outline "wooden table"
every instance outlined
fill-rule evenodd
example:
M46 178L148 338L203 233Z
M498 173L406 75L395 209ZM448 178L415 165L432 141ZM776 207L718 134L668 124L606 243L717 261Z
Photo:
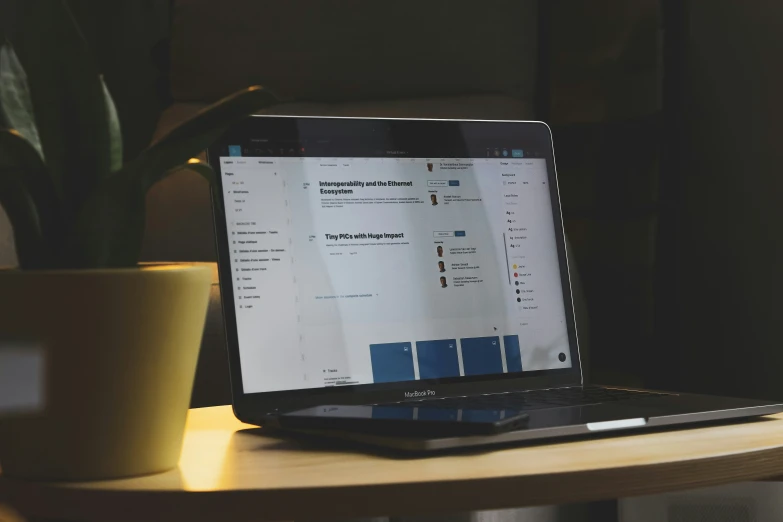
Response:
M228 406L191 410L179 468L162 474L112 481L81 483L30 483L0 478L0 498L28 516L74 520L155 521L280 520L438 513L587 501L701 487L779 475L783 469L783 414L748 423L527 446L418 458L364 453L321 443L280 440L259 435L262 430L237 422Z

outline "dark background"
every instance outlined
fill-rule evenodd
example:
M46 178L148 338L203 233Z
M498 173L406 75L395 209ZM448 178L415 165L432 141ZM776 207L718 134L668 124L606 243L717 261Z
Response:
M780 258L781 251L783 136L783 72L781 68L783 4L777 2L717 0L608 1L600 2L554 0L538 3L535 116L550 123L554 134L566 230L582 283L589 331L583 331L591 381L633 385L783 400L783 382L777 375L783 367ZM169 38L175 6L168 1L134 0L95 1L74 0L70 3L101 68L119 109L128 158L150 143L162 111L172 103L169 70ZM580 53L584 42L600 43L611 32L624 34L621 47L606 46L596 67ZM12 37L15 30L13 2L0 3L1 28Z

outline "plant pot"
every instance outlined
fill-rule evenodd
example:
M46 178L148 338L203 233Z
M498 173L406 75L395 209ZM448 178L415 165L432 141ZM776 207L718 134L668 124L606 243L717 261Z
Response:
M0 270L0 357L4 350L40 358L41 400L17 410L0 411L0 468L4 477L55 480L96 480L160 472L177 466L208 303L211 273L208 266L170 265L148 265L135 269L39 271Z

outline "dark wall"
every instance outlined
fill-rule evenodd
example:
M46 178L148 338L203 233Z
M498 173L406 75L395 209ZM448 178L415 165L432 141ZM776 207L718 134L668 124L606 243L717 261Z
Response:
M650 382L665 388L744 396L783 399L783 327L781 297L783 293L783 235L780 228L783 223L783 68L779 67L783 49L783 4L776 2L741 3L730 0L714 0L710 2L669 2L677 46L668 54L668 155L662 175L662 193L669 203L661 223L661 268L658 284L657 346L648 376Z
M661 33L660 8L658 0L615 0L587 1L558 0L543 3L549 18L548 60L550 109L545 117L552 127L565 227L583 284L590 327L591 382L641 386L645 357L652 349L656 226L658 215L658 180L660 147L660 51Z
M546 35L538 41L547 51L539 65L539 103L539 115L553 125L565 222L586 295L593 350L591 356L597 382L640 385L646 356L653 351L652 338L653 281L656 231L660 101L658 92L660 27L658 0L552 0L540 4ZM168 100L166 39L171 19L170 2L163 0L69 0L119 108L128 158L148 143L162 108ZM0 15L0 23L11 19Z
M153 0L115 0L109 1L83 0L70 0L69 3L93 52L117 107L122 127L126 158L131 158L148 145L168 95L166 61L169 53L165 43L169 33L170 11L169 1Z
M121 122L126 158L131 158L148 145L161 111L167 102L168 90L166 63L168 52L166 45L170 23L170 3L165 0L69 0L68 3L90 47L96 62L103 75L117 107ZM0 2L0 31L12 41L17 32L23 30L35 31L35 27L22 27L19 11L21 4L19 0L13 1Z

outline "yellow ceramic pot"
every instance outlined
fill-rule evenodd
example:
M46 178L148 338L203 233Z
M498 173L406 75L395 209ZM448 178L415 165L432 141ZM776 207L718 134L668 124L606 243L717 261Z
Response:
M134 269L55 271L0 270L0 350L39 358L41 392L36 404L0 412L0 470L4 477L55 480L94 480L160 472L177 466L208 302L212 271L206 266L152 265Z

